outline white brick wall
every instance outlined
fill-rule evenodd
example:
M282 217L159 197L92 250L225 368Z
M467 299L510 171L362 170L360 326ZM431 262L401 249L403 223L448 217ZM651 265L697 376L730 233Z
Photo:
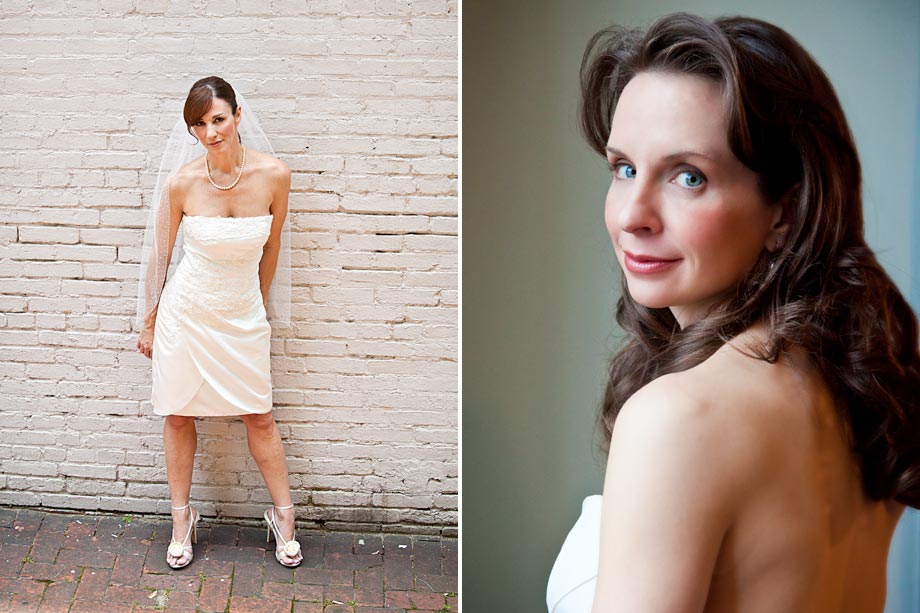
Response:
M457 521L458 229L457 206L457 0L234 0L178 2L165 0L3 0L0 4L0 330L0 504L133 512L168 512L160 420L150 409L150 361L136 352L132 326L145 205L165 141L193 81L213 73L225 77L251 101L275 149L294 171L290 208L294 251L293 329L272 336L275 413L286 442L294 494L303 519L342 527L455 533ZM245 428L237 419L199 420L199 447L192 496L206 514L257 518L269 498L245 444Z

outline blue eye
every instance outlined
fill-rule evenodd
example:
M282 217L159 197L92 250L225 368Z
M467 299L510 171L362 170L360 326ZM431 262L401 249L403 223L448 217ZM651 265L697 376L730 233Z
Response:
M636 176L636 171L634 167L627 163L620 162L612 165L612 169L615 179L634 179Z
M677 177L677 183L683 187L693 189L701 187L705 179L700 173L692 171L681 171Z

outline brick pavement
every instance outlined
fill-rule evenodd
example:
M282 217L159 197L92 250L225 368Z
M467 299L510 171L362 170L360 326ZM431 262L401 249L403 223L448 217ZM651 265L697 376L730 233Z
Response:
M213 612L369 613L403 611L457 612L457 542L455 538L374 533L362 534L312 530L297 531L305 559L299 569L285 569L273 557L274 542L266 544L264 529L211 522L204 516L199 524L193 564L176 572L165 564L165 549L169 541L171 523L160 518L70 514L0 507L0 611L25 611L91 613L151 610Z

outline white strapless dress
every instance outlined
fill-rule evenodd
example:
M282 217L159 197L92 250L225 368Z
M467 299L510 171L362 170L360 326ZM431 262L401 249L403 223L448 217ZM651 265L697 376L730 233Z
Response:
M566 538L558 555L548 580L546 600L549 613L590 613L592 606L598 570L602 495L592 495L584 499L580 516Z
M270 369L270 346L271 330L262 301L258 272L263 247L270 234L272 215L253 217L186 216L182 217L184 254L173 275L167 280L160 298L154 333L152 360L152 404L157 415L218 416L267 413L273 407Z

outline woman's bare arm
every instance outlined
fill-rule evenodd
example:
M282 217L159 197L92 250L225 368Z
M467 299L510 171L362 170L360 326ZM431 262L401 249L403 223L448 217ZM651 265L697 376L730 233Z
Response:
M269 290L275 273L281 246L281 231L288 212L288 204L291 181L291 172L287 164L278 159L278 166L272 169L271 183L272 187L272 202L270 209L273 216L269 238L263 248L263 253L259 266L260 288L264 305L267 305Z
M733 433L726 429L722 413L688 389L688 373L661 377L638 392L626 403L618 417L612 435L603 496L599 569L593 609L593 613L621 612L628 613L703 612L721 542L732 521L743 490L744 462L736 462Z

